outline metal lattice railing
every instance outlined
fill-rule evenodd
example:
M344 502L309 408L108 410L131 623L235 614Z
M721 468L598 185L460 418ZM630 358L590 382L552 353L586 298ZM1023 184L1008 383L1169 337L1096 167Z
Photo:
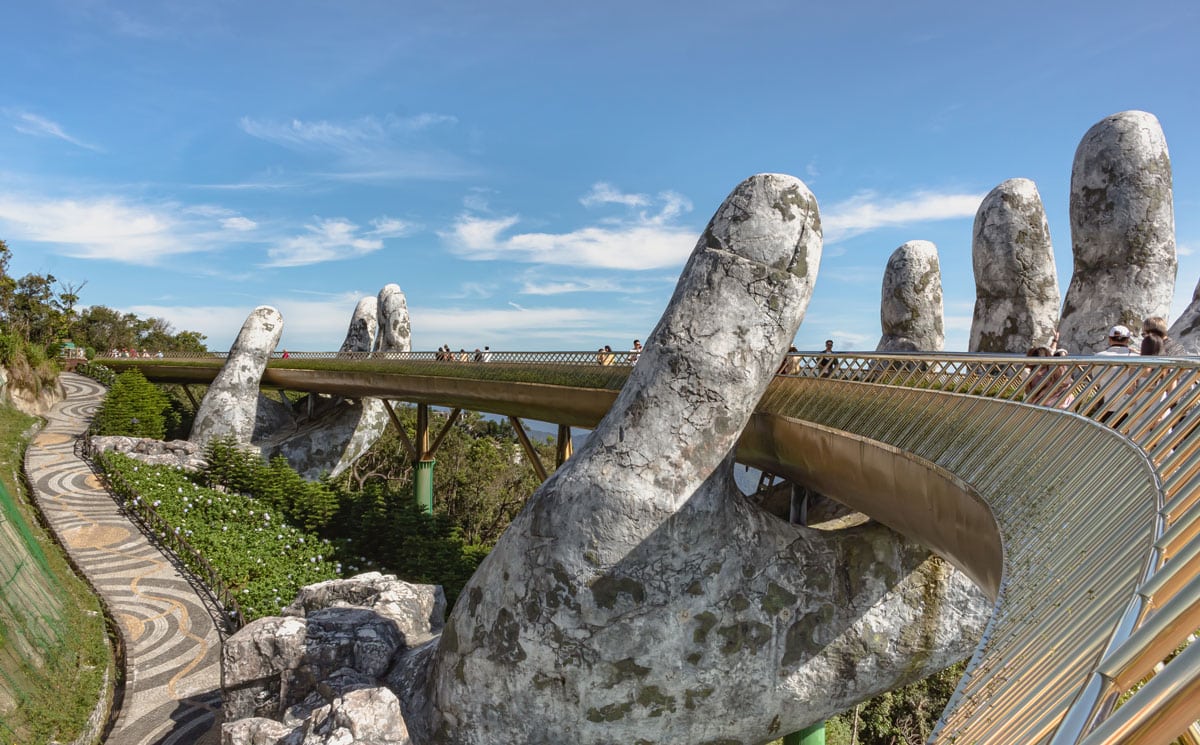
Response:
M1028 358L1015 356L840 354L789 354L757 409L800 422L809 422L890 445L934 464L962 480L989 505L1003 544L1004 564L995 614L934 739L939 742L1169 743L1200 716L1200 643L1184 647L1200 623L1200 437L1192 436L1200 421L1200 360L1102 357ZM482 358L426 352L359 354L294 352L274 355L269 367L537 383L580 388L620 389L636 361L624 352L491 352ZM219 365L225 355L204 358L113 360L114 365Z

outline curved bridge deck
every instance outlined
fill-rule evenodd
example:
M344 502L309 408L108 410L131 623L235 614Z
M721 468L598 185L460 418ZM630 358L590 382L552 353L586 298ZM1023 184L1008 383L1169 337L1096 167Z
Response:
M1200 717L1200 643L1171 656L1200 624L1200 437L1192 436L1200 420L1200 361L1176 359L1042 358L966 355L837 355L794 356L789 374L774 379L739 443L738 460L813 487L924 543L963 570L997 601L993 618L932 740L950 743L1170 743ZM431 352L377 355L296 354L270 362L262 385L355 397L366 396L458 407L586 427L597 424L632 369L619 354L614 364L600 364L593 353L493 353L488 363L438 361ZM118 368L136 365L155 382L211 382L224 359L104 361Z

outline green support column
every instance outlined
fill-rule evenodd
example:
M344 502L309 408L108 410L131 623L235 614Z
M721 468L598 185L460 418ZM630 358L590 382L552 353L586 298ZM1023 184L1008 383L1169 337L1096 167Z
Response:
M419 460L415 465L414 482L414 494L417 504L428 514L433 514L433 483L435 459Z
M820 723L783 737L782 742L786 745L825 745L825 727L824 723Z

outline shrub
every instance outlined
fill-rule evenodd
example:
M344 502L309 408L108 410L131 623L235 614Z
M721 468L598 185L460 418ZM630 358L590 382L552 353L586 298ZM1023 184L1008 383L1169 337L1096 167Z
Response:
M158 388L145 379L140 371L132 369L117 376L93 421L94 431L100 435L118 435L161 439L165 436L168 426L173 423L172 412L166 395Z

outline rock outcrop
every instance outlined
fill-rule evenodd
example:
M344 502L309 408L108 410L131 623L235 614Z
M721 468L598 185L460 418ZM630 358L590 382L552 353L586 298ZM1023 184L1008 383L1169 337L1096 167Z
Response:
M1076 151L1071 180L1070 215L1074 260L1073 276L1065 298L1060 327L1062 345L1074 353L1092 353L1106 347L1106 332L1114 324L1124 324L1137 334L1145 317L1169 315L1177 267L1174 228L1171 166L1166 142L1157 118L1145 112L1129 111L1106 117L1085 134Z
M388 575L370 573L343 580L332 580L303 588L293 604L284 609L284 616L256 620L233 635L223 646L225 717L222 742L226 745L264 745L287 742L291 745L329 745L349 743L393 743L400 745L410 742L399 699L384 681L398 656L425 643L441 631L446 603L440 587L408 584Z
M940 352L944 345L943 298L939 260L936 246L929 241L915 240L905 243L895 250L888 260L883 279L881 298L881 314L882 336L876 351L883 352Z
M153 439L122 436L98 436L91 439L92 447L97 453L106 452L118 452L145 463L153 465L164 465L193 472L202 470L206 464L202 447L196 443L185 440L177 440L165 441Z
M259 394L259 384L264 369L282 334L283 322L281 314L273 307L261 306L252 311L244 323L229 353L228 358L199 405L189 440L203 446L214 439L230 437L239 444L248 445L254 433Z
M977 212L974 224L972 250L976 297L969 347L970 352L1024 354L1030 346L1050 344L1057 326L1060 298L1054 257L1045 211L1036 185L1028 179L1010 179L1000 184L985 197Z

